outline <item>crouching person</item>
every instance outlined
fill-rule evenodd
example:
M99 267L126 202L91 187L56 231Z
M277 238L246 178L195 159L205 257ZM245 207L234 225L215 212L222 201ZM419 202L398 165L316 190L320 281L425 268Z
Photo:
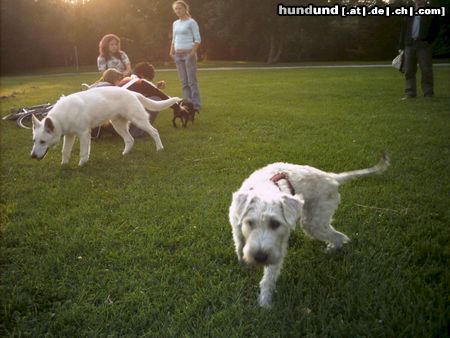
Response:
M133 70L133 74L129 77L124 78L120 83L121 86L130 90L141 93L145 96L154 100L163 100L171 98L162 91L166 87L165 81L159 81L156 85L152 82L154 78L155 74L155 69L153 65L148 62L141 62L137 63ZM160 112L149 112L150 116L150 121L152 125ZM179 104L175 104L170 107L176 112L177 112L181 109Z

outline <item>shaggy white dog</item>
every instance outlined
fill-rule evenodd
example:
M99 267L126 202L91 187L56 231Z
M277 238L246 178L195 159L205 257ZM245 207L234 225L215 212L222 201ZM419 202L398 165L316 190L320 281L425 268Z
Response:
M259 304L263 307L270 307L272 299L272 295L286 255L290 233L294 228L297 222L301 217L301 226L306 234L327 244L327 250L334 250L339 248L350 240L345 234L335 230L330 223L333 215L338 206L340 197L338 190L339 185L351 179L365 176L384 171L389 166L389 159L384 154L379 163L371 168L337 174L325 172L309 166L304 166L286 163L274 163L256 171L245 180L239 190L233 194L232 201L229 211L229 220L231 224L236 253L239 261L252 265L264 265L264 274L260 284Z
M62 151L62 163L67 165L76 135L80 140L80 166L88 162L90 150L91 129L109 121L117 132L124 140L125 146L123 154L127 154L133 146L134 140L129 131L129 123L132 123L149 134L155 142L157 151L163 149L158 131L150 124L148 115L144 108L154 111L159 111L169 107L182 99L175 97L160 101L155 101L148 99L141 94L118 87L111 87L94 88L87 91L79 92L60 98L45 118L41 122L33 115L33 140L34 144L31 153L32 158L40 160L44 158L49 148L57 144L64 135L64 141Z

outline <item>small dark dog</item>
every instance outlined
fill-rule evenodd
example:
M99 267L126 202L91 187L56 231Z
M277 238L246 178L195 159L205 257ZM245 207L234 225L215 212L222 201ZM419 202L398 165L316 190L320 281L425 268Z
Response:
M174 129L175 128L177 128L176 119L178 118L181 120L183 128L187 127L188 120L194 123L195 114L196 112L193 105L192 101L188 99L183 99L183 100L179 102L179 107L178 109L174 109L174 115L172 121Z

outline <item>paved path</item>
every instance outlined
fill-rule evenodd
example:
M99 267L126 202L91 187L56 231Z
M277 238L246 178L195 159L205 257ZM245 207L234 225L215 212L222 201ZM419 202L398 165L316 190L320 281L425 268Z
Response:
M356 64L334 65L320 65L278 66L256 66L228 67L219 67L205 68L199 67L197 71L224 71L247 70L281 70L304 69L332 69L343 68L341 69L350 68L392 68L391 64ZM38 76L44 77L55 76L60 76L88 74L100 74L97 72L82 72L78 73L74 72L72 73L49 74L41 75L35 75ZM161 69L157 69L157 72L175 72L177 68L163 68ZM432 65L435 67L450 67L450 63L436 63Z
M359 65L351 64L346 65L315 65L293 66L259 66L251 67L253 66L245 67L222 67L202 68L198 68L198 71L219 71L242 70L252 70L256 69L261 70L266 70L303 69L324 69L333 68L331 69L340 68L392 68L392 64L363 64ZM445 66L450 66L450 63L438 63L432 65L435 66L440 67ZM157 71L174 71L177 69L159 69Z

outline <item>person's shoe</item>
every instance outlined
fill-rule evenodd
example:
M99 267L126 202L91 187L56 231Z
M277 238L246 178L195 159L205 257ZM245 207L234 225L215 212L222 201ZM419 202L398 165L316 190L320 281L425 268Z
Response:
M81 90L84 91L88 90L89 89L89 85L85 83L82 83L81 86Z
M402 98L401 97L401 101L412 99L416 98L416 96L407 95Z

